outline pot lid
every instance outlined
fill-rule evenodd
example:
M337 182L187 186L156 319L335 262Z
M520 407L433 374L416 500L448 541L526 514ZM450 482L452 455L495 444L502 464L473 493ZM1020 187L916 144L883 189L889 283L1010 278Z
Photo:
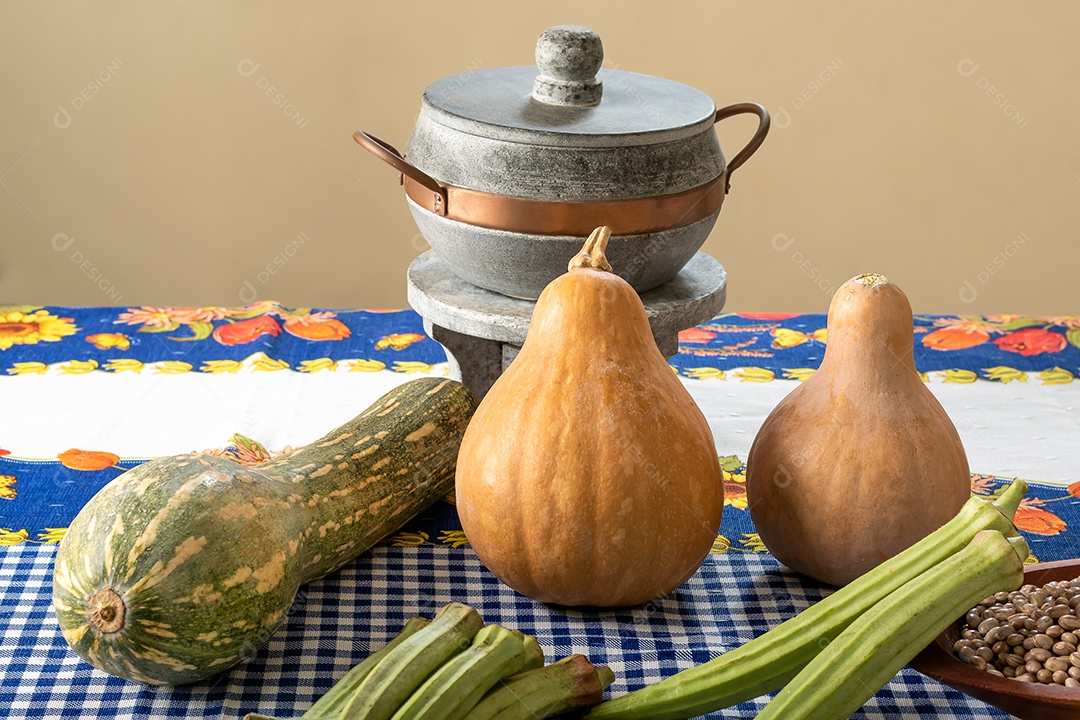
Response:
M623 146L675 141L701 133L713 124L716 107L708 95L685 84L648 75L613 69L602 69L603 49L599 36L591 29L561 24L542 32L536 46L536 66L473 70L444 78L430 85L424 93L424 109L437 122L457 130L494 139L533 144L584 147Z

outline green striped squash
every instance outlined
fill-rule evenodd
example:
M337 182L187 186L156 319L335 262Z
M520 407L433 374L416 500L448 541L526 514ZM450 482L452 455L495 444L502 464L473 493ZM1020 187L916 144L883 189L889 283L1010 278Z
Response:
M81 657L105 672L148 684L182 684L203 680L240 662L262 646L286 618L299 587L348 563L453 488L458 446L476 403L466 386L448 379L426 378L406 382L382 397L355 419L309 445L251 468L203 453L160 458L127 471L105 486L76 516L58 549L53 576L54 606L64 638Z

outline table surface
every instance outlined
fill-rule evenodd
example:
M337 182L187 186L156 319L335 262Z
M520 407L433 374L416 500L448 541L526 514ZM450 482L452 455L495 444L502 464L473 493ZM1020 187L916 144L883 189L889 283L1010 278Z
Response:
M520 596L491 577L470 549L451 504L440 501L374 550L336 573L302 588L287 622L254 657L211 681L181 688L149 687L108 676L77 659L61 638L51 606L51 569L56 546L80 506L117 474L153 456L211 450L250 463L306 443L352 417L385 391L416 376L447 373L444 354L412 311L312 310L262 302L243 308L0 308L0 704L11 718L237 718L252 712L297 717L345 671L395 634L410 615L431 615L450 600L477 605L486 619L536 635L550 660L578 651L615 670L615 695L689 667L743 643L821 598L825 590L780 566L762 547L746 509L743 462L757 428L777 401L815 370L825 348L824 315L724 314L680 335L680 352L670 361L710 422L724 466L726 506L720 534L702 569L675 593L644 607L604 612L553 609ZM1080 473L1077 462L1080 424L1080 317L916 316L915 360L926 381L953 418L968 451L974 493L989 494L1012 476L1027 479L1031 486L1016 519L1037 558L1045 561L1080 556ZM854 716L864 718L1006 718L1003 713L905 669ZM750 719L765 705L767 697L707 716ZM237 442L237 433L257 442Z

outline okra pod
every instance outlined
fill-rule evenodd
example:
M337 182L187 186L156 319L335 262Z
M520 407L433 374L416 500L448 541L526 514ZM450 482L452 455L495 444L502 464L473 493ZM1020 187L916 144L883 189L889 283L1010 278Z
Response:
M451 603L443 608L431 623L406 639L382 658L359 685L348 703L341 711L340 720L389 720L421 684L449 659L468 648L473 638L483 627L483 621L477 611L460 603Z
M847 717L877 692L897 672L954 620L983 599L1000 591L1017 589L1023 582L1023 563L1013 545L998 531L979 532L965 549L900 588L876 604L847 628L783 688L758 716L756 720L833 720Z
M501 679L519 671L525 659L525 652L521 634L496 625L490 625L479 631L468 649L448 661L433 674L411 695L394 715L392 720L459 720Z
M682 720L722 709L779 689L787 683L857 618L891 593L964 549L979 531L995 530L1006 536L1017 535L1011 520L1028 486L1021 480L1014 480L993 503L976 495L970 498L955 517L939 529L822 600L753 640L698 666L683 671L661 681L599 705L590 712L588 720Z
M583 655L572 655L548 666L521 673L506 679L490 691L462 720L531 720L550 717L555 714L592 707L601 701L603 691L615 678L607 666L594 667Z

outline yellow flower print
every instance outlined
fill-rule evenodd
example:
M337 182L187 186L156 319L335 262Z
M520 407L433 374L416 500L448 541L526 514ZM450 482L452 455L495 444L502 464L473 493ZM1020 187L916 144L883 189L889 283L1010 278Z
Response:
M749 367L745 367L735 371L735 376L740 378L744 382L769 382L775 379L775 373L771 370L765 368Z
M444 531L440 534L439 539L443 544L448 545L454 548L458 548L469 545L469 542L463 531L459 530L454 530L450 531Z
M975 382L978 378L977 373L964 369L950 369L941 372L944 377L943 382L947 383L966 384Z
M121 333L98 333L87 336L85 340L93 344L99 349L105 350L110 349L128 350L131 345L129 337Z
M816 369L812 368L782 368L784 379L794 379L803 382L811 377L816 373Z
M103 367L103 369L117 373L122 372L131 372L140 373L144 366L143 363L133 358L116 359L108 360Z
M55 342L75 333L78 329L71 318L60 318L44 310L28 313L16 311L0 312L0 350L6 350L17 344L36 344L40 342Z
M753 552L767 552L767 548L761 540L758 533L744 533L740 543Z
M45 374L49 369L47 365L41 362L17 362L11 367L7 369L7 373L12 375Z
M243 363L236 360L225 359L223 360L208 360L200 367L200 371L213 374L230 373L236 373L243 368Z
M317 359L301 361L299 371L307 373L313 373L325 370L332 372L336 371L337 367L337 362L329 358L319 358Z
M710 550L710 554L725 554L731 549L731 541L723 535L718 535L714 541Z
M402 361L395 362L392 369L396 372L407 374L428 373L433 372L434 368L432 365L417 361Z
M29 536L28 532L24 529L17 530L13 530L6 528L0 528L0 546L12 546L20 544L27 540Z
M720 380L724 380L726 376L725 372L717 368L709 367L698 367L694 368L687 368L685 372L686 376L698 380L715 379Z
M1014 368L1002 366L989 367L982 370L987 374L987 380L998 381L1005 383L1014 381L1027 382L1027 373Z
M415 343L426 339L426 335L415 333L406 333L402 334L393 334L382 337L374 346L376 350L392 349L397 351L405 349Z
M92 372L100 366L96 361L91 359L86 361L73 360L58 366L62 374L87 374Z
M192 364L180 361L163 361L156 364L155 373L172 375L183 374L191 371L194 368Z
M371 359L359 359L352 361L349 365L349 372L377 372L386 368L386 364L380 361Z
M267 372L290 369L290 365L286 361L273 359L261 352L252 356L252 371L267 371Z
M827 331L824 327L816 330L809 334L793 329L779 327L773 329L770 334L774 337L772 344L773 347L779 349L785 349L797 346L812 340L814 340L825 343L827 338Z
M1047 370L1040 372L1040 379L1043 385L1064 384L1071 382L1076 378L1071 372L1063 368L1055 366L1052 370Z
M724 504L743 510L747 509L748 505L746 486L745 473L734 473L722 468L723 483L724 487Z
M45 528L45 532L42 533L38 533L38 542L48 545L51 544L57 544L62 541L67 531L67 528Z
M394 547L414 547L422 545L428 541L429 537L428 533L421 531L416 532L401 532L392 537L389 544Z
M9 475L0 475L0 499L14 499L17 495L17 491L11 486L15 484L17 480L15 476Z

